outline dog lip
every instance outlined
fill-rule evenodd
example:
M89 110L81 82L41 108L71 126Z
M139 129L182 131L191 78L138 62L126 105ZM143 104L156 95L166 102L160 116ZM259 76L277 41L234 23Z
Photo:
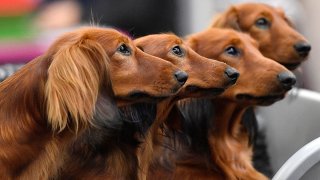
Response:
M181 85L177 85L173 87L171 91L172 94L174 94L178 92L182 87Z
M220 94L224 92L226 90L223 88L204 88L199 86L193 85L189 85L186 87L186 91L190 93L194 93L198 92L202 93L200 92L205 92L213 94Z
M255 101L260 105L269 105L275 102L284 98L284 94L271 95L261 96L254 96L250 94L240 94L236 95L236 97L238 100L246 100Z
M296 63L280 63L288 69L291 70L294 70L302 63L300 62Z
M149 93L141 91L134 91L132 92L131 93L127 95L129 96L122 97L123 99L132 100L138 100L145 101L143 100L150 101L159 101L164 99L170 96L168 95L162 95L158 96L152 95Z
M309 51L307 52L302 52L297 54L302 58L304 58L308 57L309 53Z

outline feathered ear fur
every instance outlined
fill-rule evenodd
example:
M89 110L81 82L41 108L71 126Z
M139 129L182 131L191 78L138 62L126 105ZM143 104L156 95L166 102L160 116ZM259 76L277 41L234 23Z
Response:
M212 25L211 23L211 27L222 28L231 28L236 30L241 31L241 29L238 22L238 18L237 9L233 6L231 6L227 11L219 15L214 19Z
M197 52L198 50L198 45L197 41L193 38L191 37L193 36L187 36L187 45L193 50Z
M70 45L62 46L52 58L52 62L48 70L48 78L45 89L46 94L47 106L48 120L54 130L60 132L66 128L67 126L73 129L73 127L76 133L80 127L84 127L92 123L93 114L95 110L95 106L100 88L101 82L107 75L107 56L105 51L101 45L96 42L85 37L83 37L78 41Z

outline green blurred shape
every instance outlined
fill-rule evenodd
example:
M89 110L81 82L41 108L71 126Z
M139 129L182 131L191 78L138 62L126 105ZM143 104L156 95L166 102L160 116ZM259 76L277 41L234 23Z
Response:
M31 15L24 15L22 16L11 16L1 17L0 15L0 39L21 39L30 38L30 37L32 33L31 26L31 19L32 21Z

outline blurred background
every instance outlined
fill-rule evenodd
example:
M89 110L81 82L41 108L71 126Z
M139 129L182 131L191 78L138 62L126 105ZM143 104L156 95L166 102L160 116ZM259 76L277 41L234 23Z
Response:
M82 25L96 25L113 27L120 30L134 38L153 33L172 32L180 36L185 36L191 33L201 31L209 25L216 13L219 13L225 10L231 5L235 3L246 2L246 0L151 0L38 0L0 0L0 80L13 72L22 65L43 53L57 36L64 32L69 31ZM320 5L320 1L312 0L267 0L261 1L257 0L255 1L271 4L275 6L282 7L301 33L305 35L312 45L312 50L309 56L309 60L303 64L301 68L295 71L299 78L299 86L316 91L320 91L320 82L319 73L320 61L317 60L320 54L320 37L318 33L320 26L317 22L318 8Z

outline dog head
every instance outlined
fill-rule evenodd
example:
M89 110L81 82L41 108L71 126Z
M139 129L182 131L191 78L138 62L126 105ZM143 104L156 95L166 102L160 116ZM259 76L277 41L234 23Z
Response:
M98 28L91 27L78 30L68 33L59 38L50 48L45 55L51 62L48 68L47 81L45 86L49 121L52 125L54 129L63 130L67 125L69 120L73 119L76 129L80 123L86 124L90 123L95 110L98 96L102 94L113 97L118 101L127 103L138 102L144 100L153 100L170 96L176 93L187 79L180 79L176 77L176 73L184 73L175 66L168 62L156 57L147 54L136 48L131 40L126 36L112 29Z
M159 57L168 61L172 63L188 73L189 77L183 89L180 91L179 96L189 97L210 96L214 96L220 94L229 86L235 83L239 75L239 74L236 70L221 62L201 56L195 52L188 46L180 38L175 35L171 34L155 34L136 39L135 44L145 52L152 55Z
M214 21L212 27L226 27L249 33L252 37L258 41L260 50L264 56L273 59L287 67L287 68L292 70L298 67L301 62L305 60L311 50L311 46L303 36L294 29L292 24L286 16L283 10L265 4L253 3L245 3L230 7L229 9L220 15Z
M225 29L211 28L202 32L189 36L188 41L193 49L201 55L210 58L214 58L238 69L241 75L238 80L236 85L229 88L221 96L221 98L225 98L234 101L252 104L267 105L283 98L286 92L291 89L295 82L295 76L282 65L270 59L263 56L258 49L258 43L247 34L237 32L230 29Z

